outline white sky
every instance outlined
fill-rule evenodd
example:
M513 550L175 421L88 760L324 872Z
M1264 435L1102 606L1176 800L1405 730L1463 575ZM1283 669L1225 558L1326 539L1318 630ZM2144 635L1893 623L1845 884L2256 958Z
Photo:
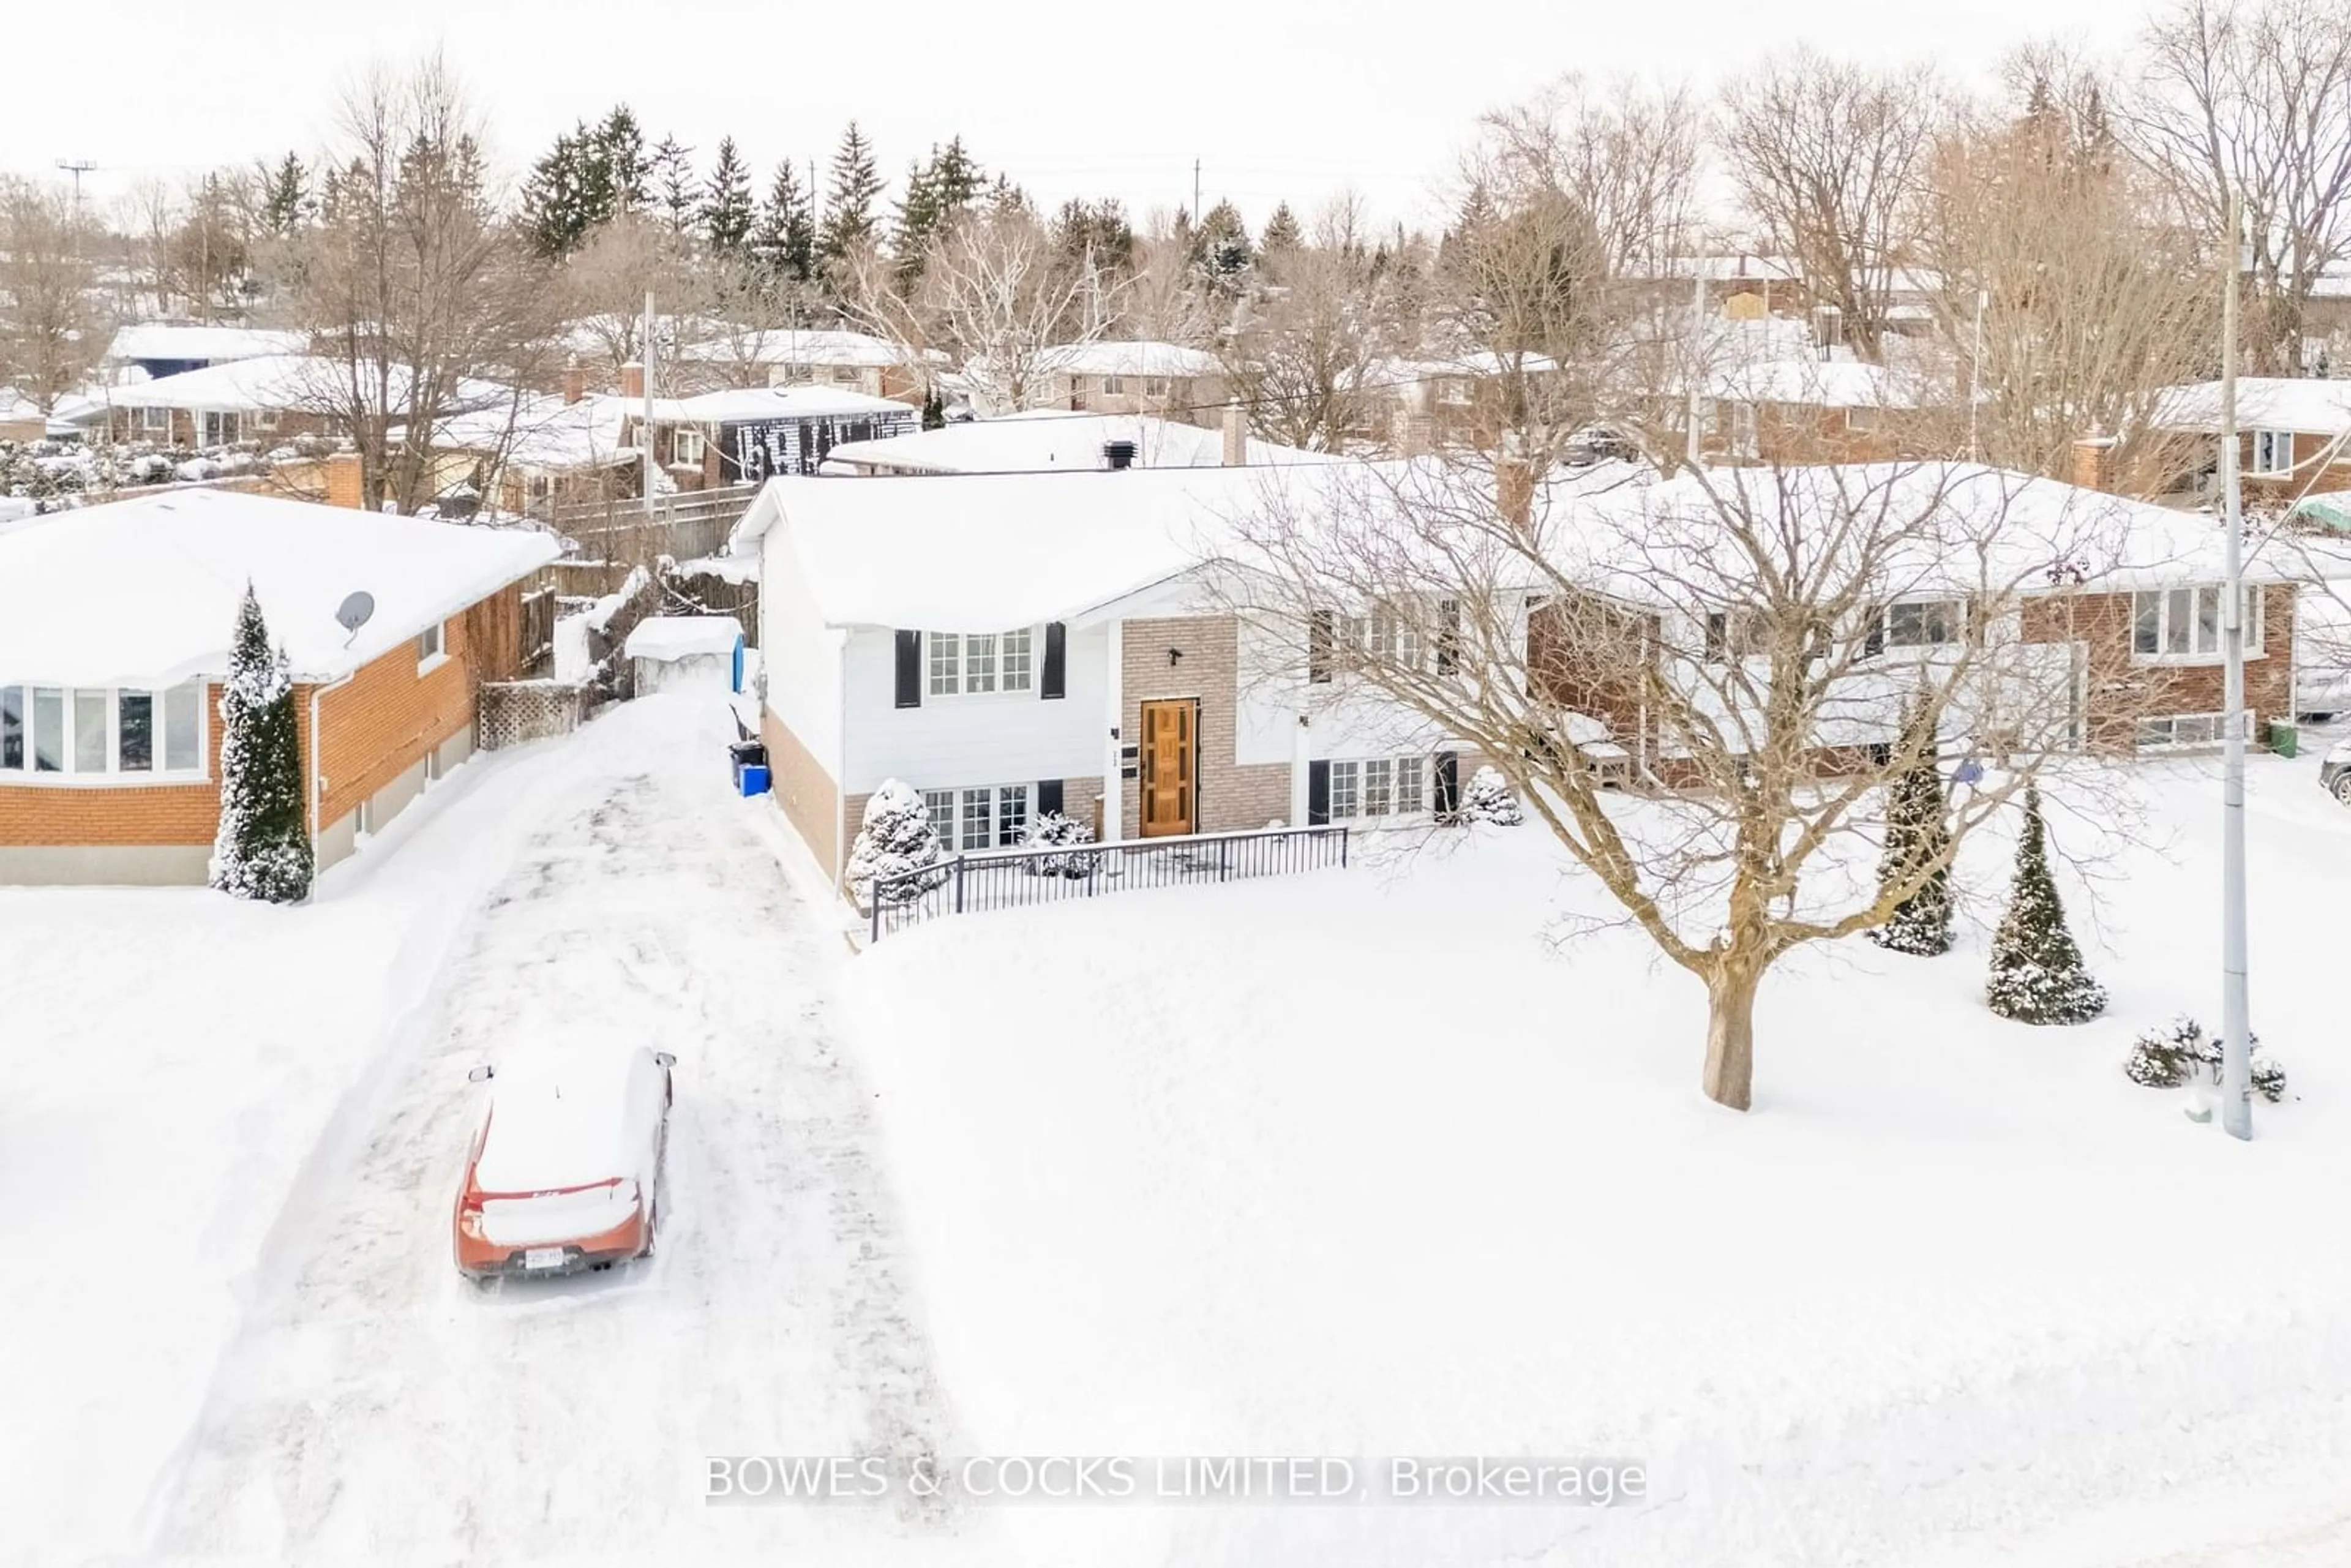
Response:
M493 158L515 175L570 122L627 100L653 139L673 131L705 165L721 134L735 135L762 185L778 157L825 160L851 116L863 123L893 182L910 159L956 132L989 169L1006 168L1045 206L1071 194L1119 194L1134 217L1190 200L1193 160L1201 160L1204 203L1230 195L1256 223L1283 196L1303 214L1329 192L1353 185L1383 217L1421 220L1478 114L1568 70L1662 72L1703 85L1796 39L1876 59L1932 59L1959 75L1985 71L2011 41L2056 34L2105 49L2126 42L2141 11L2131 0L1477 0L1403 5L1393 0L1283 0L1144 8L1059 0L909 0L865 5L710 0L682 5L591 0L242 0L228 25L191 24L185 0L111 0L98 12L43 5L9 20L11 67L0 67L0 166L53 176L60 158L97 162L85 190L104 200L141 182L320 144L340 86L372 61L402 62L441 45L490 112Z

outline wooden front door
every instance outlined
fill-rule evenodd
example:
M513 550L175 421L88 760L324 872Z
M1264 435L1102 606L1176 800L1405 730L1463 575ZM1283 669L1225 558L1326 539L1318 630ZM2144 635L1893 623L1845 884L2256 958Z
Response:
M1196 800L1196 699L1143 702L1140 714L1140 832L1144 838L1194 832Z

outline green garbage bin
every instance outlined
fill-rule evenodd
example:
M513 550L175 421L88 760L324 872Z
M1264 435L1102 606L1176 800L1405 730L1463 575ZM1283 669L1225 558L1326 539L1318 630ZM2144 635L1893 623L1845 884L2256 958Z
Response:
M2269 727L2270 748L2281 758L2293 758L2298 755L2298 733L2295 724L2283 721L2273 721Z

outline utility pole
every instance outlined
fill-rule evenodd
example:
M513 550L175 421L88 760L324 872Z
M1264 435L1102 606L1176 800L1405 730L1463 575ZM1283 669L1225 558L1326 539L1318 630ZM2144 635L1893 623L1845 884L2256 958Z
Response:
M57 168L71 174L73 179L74 194L73 198L75 210L78 217L80 209L82 195L82 176L99 167L93 161L61 159L57 162Z
M1192 205L1192 222L1196 232L1200 221L1201 183L1201 161L1195 158Z
M648 288L645 298L642 358L643 377L640 444L641 447L643 505L648 521L652 520L656 511L654 399L656 362L656 321L654 292Z
M1971 357L1969 413L1969 445L1970 461L1980 461L1979 421L1981 390L1981 365L1984 313L1988 301L1989 290L1980 287L1976 293Z
M1708 356L1705 340L1706 306L1705 256L1692 257L1693 292L1687 376L1686 460L1692 470L1702 467L1702 428L1706 399L1704 381Z
M2243 217L2241 197L2232 191L2228 204L2228 270L2224 287L2220 468L2223 492L2225 568L2221 623L2225 658L2224 711L2223 956L2221 1120L2226 1133L2241 1141L2252 1137L2244 802L2244 594L2241 551L2241 508L2237 394L2238 329Z

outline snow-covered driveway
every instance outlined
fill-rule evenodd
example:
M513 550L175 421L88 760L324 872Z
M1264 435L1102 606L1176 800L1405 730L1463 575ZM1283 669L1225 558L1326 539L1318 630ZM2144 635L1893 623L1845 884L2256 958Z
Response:
M842 944L791 889L724 780L724 718L709 702L676 695L630 705L567 744L545 818L475 908L445 912L465 923L427 1012L344 1097L265 1248L243 1326L214 1374L199 1427L156 1496L156 1554L168 1559L425 1563L746 1558L803 1551L831 1562L917 1552L956 1523L863 1510L709 1509L698 1498L703 1455L737 1452L820 1454L942 1445L947 1435L878 1172L869 1091L834 1047L832 983ZM514 1041L595 1035L653 1042L679 1057L663 1241L656 1259L601 1276L475 1291L449 1263L449 1207L479 1101L465 1071Z

